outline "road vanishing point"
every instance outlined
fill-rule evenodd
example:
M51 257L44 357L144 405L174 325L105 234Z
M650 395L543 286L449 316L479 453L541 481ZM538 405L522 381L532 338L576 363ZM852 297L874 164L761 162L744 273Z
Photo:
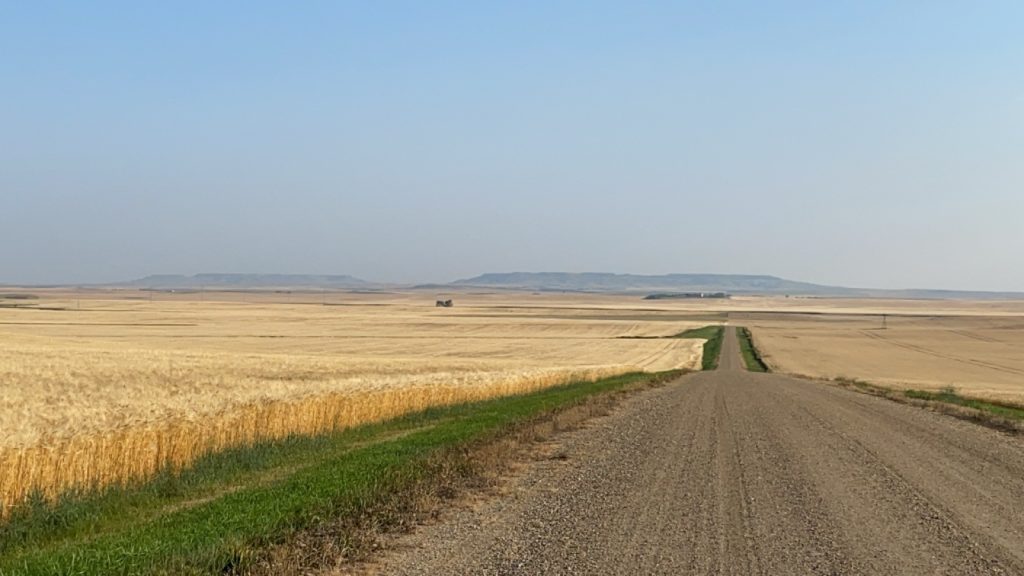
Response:
M938 575L1024 574L1024 445L1019 438L941 414L817 382L744 370L734 329L728 328L718 371L690 374L669 385L632 396L609 415L555 439L548 458L538 459L508 483L501 495L446 512L440 521L399 539L395 549L371 569L380 574L566 575L795 574L905 574Z

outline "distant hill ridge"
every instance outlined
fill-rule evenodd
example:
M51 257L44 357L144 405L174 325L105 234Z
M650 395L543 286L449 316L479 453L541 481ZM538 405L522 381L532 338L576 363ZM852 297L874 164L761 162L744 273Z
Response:
M123 285L143 288L182 289L201 288L271 288L294 287L345 288L364 288L370 286L370 282L348 275L267 274L237 273L204 273L192 275L152 275L125 283Z
M794 281L767 275L715 274L675 274L651 275L598 273L531 272L512 272L508 273L489 273L453 282L454 286L552 291L609 292L635 293L710 292L722 292L741 294L859 297L931 298L1023 299L1024 293L917 289L897 290L851 288Z
M411 287L421 289L472 288L515 290L626 293L647 295L653 293L665 294L705 292L724 292L736 295L772 295L946 299L964 298L981 299L1024 299L1024 293L918 289L894 290L840 287L795 281L768 275L718 274L699 274L679 273L655 275L599 273L535 272L510 272L506 273L488 273L446 284L426 284ZM367 281L350 275L219 273L205 273L192 275L160 274L115 285L148 289L226 289L231 290L297 288L304 289L377 290L395 285Z
M692 274L642 275L633 274L542 272L538 273L513 272L509 273L489 273L472 278L455 281L455 285L486 287L497 287L551 290L608 291L642 292L647 291L670 291L707 292L724 291L736 293L750 292L812 294L845 292L849 289L792 281L768 275Z

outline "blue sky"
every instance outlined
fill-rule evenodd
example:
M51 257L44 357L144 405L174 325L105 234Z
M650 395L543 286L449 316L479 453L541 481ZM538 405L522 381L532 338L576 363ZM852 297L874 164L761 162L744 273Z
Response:
M444 281L488 271L564 271L769 273L796 279L859 286L1024 290L1024 34L1024 2L305 2L0 2L0 283L107 282L155 273L236 272L348 273L376 280L406 282Z

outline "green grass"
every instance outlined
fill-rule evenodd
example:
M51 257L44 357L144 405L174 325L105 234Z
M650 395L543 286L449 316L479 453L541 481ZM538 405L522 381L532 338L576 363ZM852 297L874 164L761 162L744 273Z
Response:
M747 327L739 327L737 330L741 354L748 371L755 372L767 372L771 371L761 357L759 352L753 344L751 332Z
M52 575L217 574L249 567L267 548L332 519L361 517L431 475L431 459L450 451L464 452L474 445L494 439L540 417L584 402L587 398L677 374L631 374L589 383L575 383L534 393L453 407L433 409L391 421L318 437L299 437L211 455L180 474L166 474L141 486L111 488L101 493L72 495L53 505L38 499L0 526L0 575Z
M710 325L701 328L688 330L673 336L673 338L695 338L706 339L703 349L702 370L713 370L717 368L724 332L724 327L720 325Z
M914 390L905 390L904 395L909 398L953 404L970 408L996 415L1007 419L1024 421L1024 407L981 400L962 396L956 392L954 388L949 387L937 392Z

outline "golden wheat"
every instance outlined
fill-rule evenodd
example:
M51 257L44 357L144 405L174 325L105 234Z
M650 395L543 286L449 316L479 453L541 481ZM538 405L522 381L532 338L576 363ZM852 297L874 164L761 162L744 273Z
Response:
M375 302L371 305L321 306L291 302L184 301L152 302L106 297L80 304L48 298L33 309L0 309L0 431L0 500L8 510L36 490L51 498L70 489L87 489L142 480L165 468L179 468L210 452L298 434L317 434L392 417L429 407L522 393L575 380L588 380L640 369L656 370L700 365L700 341L672 339L624 339L619 336L673 335L695 323L632 318L630 311L528 310L486 307L441 312L418 302Z
M588 381L621 373L623 369L595 368L520 374L479 374L479 382L471 383L472 378L463 378L463 383L407 386L313 396L296 401L275 401L246 405L202 418L184 417L90 434L68 436L25 446L0 449L0 494L9 507L23 501L35 490L50 498L70 489L89 489L147 478L164 469L178 469L211 452L296 435L314 435L395 417L434 406L453 404L527 392L572 381Z

